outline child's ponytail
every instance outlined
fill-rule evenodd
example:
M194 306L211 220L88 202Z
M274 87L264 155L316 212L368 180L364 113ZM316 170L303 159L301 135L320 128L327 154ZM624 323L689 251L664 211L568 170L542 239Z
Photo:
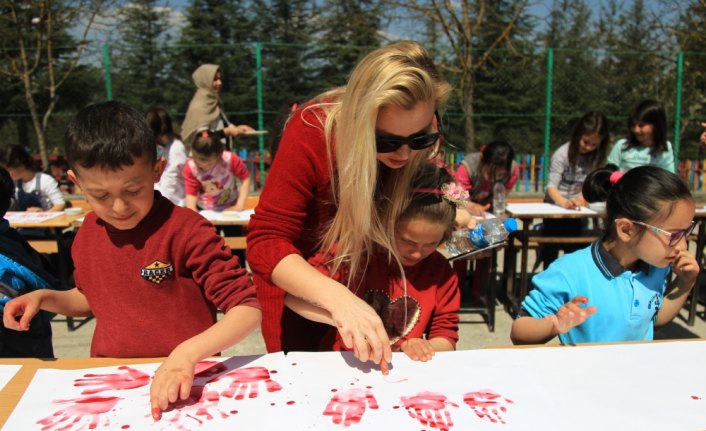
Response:
M676 174L655 166L642 166L631 169L621 176L614 174L618 169L612 164L590 173L586 178L583 188L583 195L588 202L606 201L605 229L602 240L614 239L616 233L614 228L615 220L619 218L626 218L635 221L648 223L658 217L668 215L674 210L676 203L682 200L694 200L686 184Z

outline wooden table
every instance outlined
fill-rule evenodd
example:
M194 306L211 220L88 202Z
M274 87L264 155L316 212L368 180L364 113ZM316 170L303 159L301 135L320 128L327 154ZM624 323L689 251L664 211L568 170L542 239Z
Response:
M506 279L506 289L508 297L509 310L511 314L519 313L522 301L528 292L528 258L530 242L541 244L545 243L560 244L587 244L596 240L596 236L575 237L559 236L544 236L541 231L534 231L530 229L534 219L542 219L546 218L557 219L574 219L599 218L601 214L585 207L570 210L548 203L509 203L506 209L508 214L522 222L522 228L511 236L505 256L504 264ZM516 240L520 245L520 287L515 286L516 266L515 258L516 252Z

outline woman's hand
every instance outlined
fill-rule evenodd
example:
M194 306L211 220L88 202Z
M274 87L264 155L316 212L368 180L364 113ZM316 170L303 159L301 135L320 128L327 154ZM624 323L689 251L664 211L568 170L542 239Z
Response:
M466 208L471 214L472 215L478 217L485 217L485 213L490 209L490 204L483 205L472 202L469 202Z
M256 130L251 127L247 125L230 125L224 129L224 133L228 136L235 137L240 136L248 132L253 132Z
M382 321L373 308L354 294L350 293L337 304L329 309L336 326L346 347L352 350L357 358L363 362L370 360L380 365L383 374L387 374L388 364L391 360L391 350L388 336L383 325Z

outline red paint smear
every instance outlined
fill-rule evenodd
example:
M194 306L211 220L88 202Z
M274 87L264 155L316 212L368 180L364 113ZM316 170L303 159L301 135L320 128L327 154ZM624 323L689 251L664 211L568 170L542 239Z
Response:
M701 397L694 395L692 395L691 398L695 400L701 400Z
M227 367L223 363L216 361L201 361L196 364L195 369L195 374L194 378L205 377L205 378L212 377L221 373L227 371Z
M169 422L179 424L179 427L186 429L180 424L187 418L194 420L201 425L203 422L202 418L206 420L212 420L214 415L224 419L229 417L229 414L218 409L218 405L220 400L220 396L217 391L206 391L204 386L194 385L191 389L189 396L186 400L180 400L173 404L173 408L177 411L176 414L168 419Z
M61 430L81 429L85 424L80 423L84 418L88 418L89 424L89 429L95 429L99 424L102 415L112 410L118 401L123 398L113 397L92 396L83 398L66 400L58 400L53 402L59 404L69 404L68 406L55 412L50 416L43 418L35 423L43 425L42 429L43 431L62 426Z
M455 403L448 401L446 396L432 392L426 391L410 397L401 397L401 401L411 417L418 420L421 424L432 428L436 428L444 431L448 431L454 424L451 418L450 413L447 409L447 405L458 407Z
M370 390L365 389L354 388L335 394L331 399L323 413L324 416L330 416L334 424L348 426L359 423L365 413L367 406L371 409L378 409L378 405L374 396Z
M130 425L125 425L121 426L121 429L129 429L130 427Z
M238 414L238 410L232 410L229 412L233 415Z
M484 389L476 392L471 392L464 394L464 401L474 412L480 419L486 419L493 423L506 423L500 413L507 413L507 409L502 403L515 404L512 400L503 397L491 389Z
M291 366L297 366L297 365L296 361L295 363L291 363Z
M128 366L121 366L117 369L123 371L119 373L103 374L85 374L83 378L76 379L74 382L74 387L79 387L92 386L93 388L83 390L81 394L85 395L94 394L109 390L127 390L142 387L148 385L150 381L150 376L141 371Z
M295 401L287 401L287 403L285 404L290 405L294 405L295 403Z
M249 367L234 370L223 375L213 381L231 379L230 386L221 393L222 396L238 400L243 399L247 396L249 398L256 398L258 395L259 382L263 382L267 391L272 392L278 391L282 389L281 385L270 378L270 373L265 367Z

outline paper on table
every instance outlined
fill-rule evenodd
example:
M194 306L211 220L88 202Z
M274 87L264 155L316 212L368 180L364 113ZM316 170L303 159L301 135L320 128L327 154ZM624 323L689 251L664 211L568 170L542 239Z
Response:
M0 365L0 390L2 390L6 384L10 381L21 367L21 365L6 365L2 364L4 365Z
M209 221L218 221L233 220L233 218L227 218L223 216L222 212L210 210L200 210L199 213ZM249 210L238 211L238 220L249 220L254 213L254 209L247 209Z
M598 214L597 212L585 207L580 207L580 209L567 209L554 204L544 203L511 203L507 205L507 211L512 215L559 214L576 214L577 211L588 214Z
M5 219L12 223L39 223L60 216L64 214L63 212L6 212Z

